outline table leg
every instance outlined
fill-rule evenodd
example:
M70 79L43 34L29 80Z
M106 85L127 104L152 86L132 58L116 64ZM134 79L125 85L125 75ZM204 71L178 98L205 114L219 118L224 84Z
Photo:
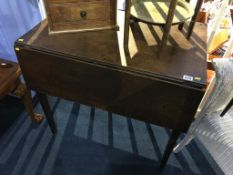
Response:
M195 24L196 21L202 5L203 4L203 0L198 0L195 8L195 12L193 16L189 25L187 35L187 39L189 39L191 37Z
M181 23L178 25L178 29L181 31L182 30L184 26L184 23L185 22Z
M56 134L57 130L55 122L53 116L52 112L50 108L48 100L46 95L41 93L38 93L39 100L43 109L49 125L51 130L54 135Z
M44 116L40 114L35 113L33 110L32 99L30 91L27 89L26 85L20 82L16 89L13 93L17 96L21 98L24 103L26 109L32 120L38 123L40 123L44 118Z
M160 162L160 167L158 168L162 171L164 168L171 153L173 149L176 144L176 142L181 132L179 131L177 131L173 130L169 140L166 147L165 151L162 158Z
M233 105L233 97L231 100L224 109L220 115L222 117L228 112Z
M178 25L178 28L180 31L183 30L183 29L185 22L181 23ZM191 0L187 0L185 1L189 3L190 1Z
M165 46L169 37L172 24L173 20L176 7L177 3L178 0L171 0L170 3L168 14L166 21L166 25L165 23L163 33L162 39L160 44L160 48L163 49Z
M128 52L128 47L129 35L130 19L130 14L131 4L131 0L126 0L125 3L125 17L124 32L124 42L123 40L124 48L125 52Z

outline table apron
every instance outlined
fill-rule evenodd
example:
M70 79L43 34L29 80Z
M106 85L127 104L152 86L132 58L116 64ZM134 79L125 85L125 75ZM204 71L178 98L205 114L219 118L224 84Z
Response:
M167 81L156 79L150 77L137 75L129 72L102 66L95 64L86 63L81 61L58 56L36 51L34 50L22 49L16 53L27 85L32 89L45 94L56 96L81 103L82 104L93 106L122 115L152 123L161 126L184 132L188 129L204 92L200 90L189 88Z

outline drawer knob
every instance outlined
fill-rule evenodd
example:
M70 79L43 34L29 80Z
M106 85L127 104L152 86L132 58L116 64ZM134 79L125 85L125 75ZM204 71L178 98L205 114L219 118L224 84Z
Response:
M85 11L81 11L80 14L81 17L84 18L87 16L87 12Z

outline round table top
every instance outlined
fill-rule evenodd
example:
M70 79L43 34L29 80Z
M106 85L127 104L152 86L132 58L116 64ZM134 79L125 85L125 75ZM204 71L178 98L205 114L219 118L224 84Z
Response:
M167 16L169 8L170 2L170 0L135 0L132 2L131 11L131 15L139 20L144 22L153 24L162 25L166 23ZM188 3L183 0L178 0L173 20L173 24L177 24L185 21L191 17L193 16L194 12L193 8Z

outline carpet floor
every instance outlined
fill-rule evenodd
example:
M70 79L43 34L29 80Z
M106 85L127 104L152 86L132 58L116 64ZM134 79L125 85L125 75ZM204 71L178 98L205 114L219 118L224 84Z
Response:
M25 111L20 114L10 128L4 133L0 139L0 175L153 175L158 174L173 175L208 175L223 174L217 165L202 145L196 140L192 141L187 147L177 154L172 154L163 172L158 171L159 160L161 159L165 146L170 134L169 130L161 127L108 112L62 99L52 97L48 97L53 110L58 129L57 135L53 137L45 119L39 126L32 122ZM35 111L43 113L40 104L36 104Z

